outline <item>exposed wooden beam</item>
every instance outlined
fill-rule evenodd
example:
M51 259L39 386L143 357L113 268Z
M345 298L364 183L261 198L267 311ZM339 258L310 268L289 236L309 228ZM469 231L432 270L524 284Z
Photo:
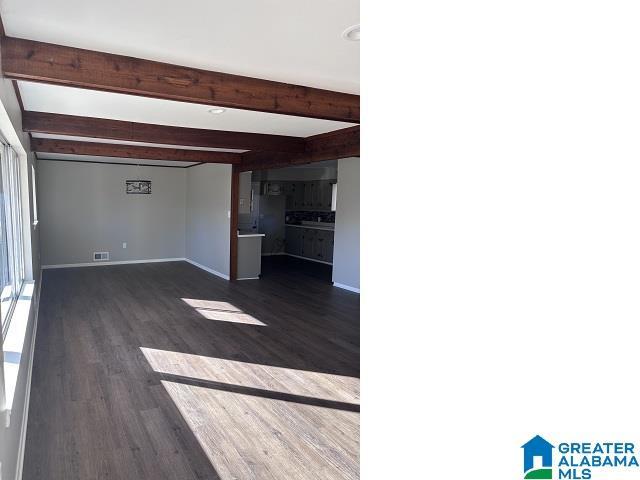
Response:
M359 96L355 95L260 79L191 68L124 56L4 36L2 40L2 67L5 76L12 79L24 80L164 99L266 112L358 123L360 117Z
M132 145L62 140L52 139L34 138L31 143L32 148L35 152L113 157L158 160L165 160L189 162L235 164L240 162L241 156L236 153L166 148Z
M237 280L238 252L238 233L239 211L239 179L240 171L238 165L232 165L231 188L231 198L230 221L230 272L229 276L231 281Z
M26 111L23 116L23 130L28 132L109 139L115 140L188 146L250 150L259 150L279 152L303 152L305 148L305 142L304 138L240 132L200 129L129 122L114 120L49 113Z
M294 154L261 152L257 151L243 153L240 171L259 170L284 167L357 156L360 156L360 127L356 126L306 138L305 152Z

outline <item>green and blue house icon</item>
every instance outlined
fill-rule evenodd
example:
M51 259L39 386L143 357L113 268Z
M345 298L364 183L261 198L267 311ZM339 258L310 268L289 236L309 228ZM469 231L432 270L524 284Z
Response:
M537 434L520 448L524 448L524 467L525 479L539 479L552 480L552 455L554 446ZM536 462L534 458L539 457L541 461Z

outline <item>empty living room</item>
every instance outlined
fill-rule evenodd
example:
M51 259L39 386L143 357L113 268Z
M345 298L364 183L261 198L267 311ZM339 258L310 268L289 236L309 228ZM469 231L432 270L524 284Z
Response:
M397 2L339 0L0 0L0 480L585 480L620 480L640 477L637 370L640 329L640 62L640 2L460 0Z
M0 479L355 479L360 477L360 276L359 187L360 181L359 2L312 3L302 8L299 2L162 1L10 0L0 3L2 25L0 103L2 206L1 218L2 327ZM275 237L270 225L288 219L310 238L308 255L285 255L284 237ZM286 195L266 174L279 169L290 173L291 186L306 190L306 201L284 210ZM277 241L280 248L274 256L264 246ZM303 182L320 172L329 176ZM268 209L281 201L282 210Z

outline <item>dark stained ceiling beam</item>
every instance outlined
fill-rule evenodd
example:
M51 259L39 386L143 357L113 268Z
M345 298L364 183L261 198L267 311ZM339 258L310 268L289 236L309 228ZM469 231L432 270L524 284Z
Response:
M239 169L242 171L272 169L344 158L360 156L360 126L356 126L306 138L305 152L292 154L284 153L262 152L256 151L242 153L242 159Z
M35 138L30 142L34 152L78 155L85 155L154 160L164 160L190 162L209 163L240 164L241 155L236 153L166 148L130 145L51 139Z
M39 112L25 111L23 115L23 130L27 132L130 141L199 147L298 153L305 151L305 139L297 137L202 129L168 126L86 117Z
M4 36L1 43L3 73L8 78L141 96L265 112L356 123L360 121L360 97L356 95L248 77L191 68L124 56Z

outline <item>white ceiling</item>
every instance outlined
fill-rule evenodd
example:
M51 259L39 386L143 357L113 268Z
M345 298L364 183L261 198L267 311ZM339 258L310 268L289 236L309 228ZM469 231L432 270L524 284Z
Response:
M37 156L40 161L53 160L69 160L87 162L114 163L118 163L142 165L163 166L173 166L184 167L195 164L195 162L182 162L176 161L154 160L134 159L128 158L96 156L74 155L47 153L38 153Z
M341 122L235 109L227 109L223 114L213 115L208 112L211 106L99 91L20 81L18 82L25 110L102 118L174 126L295 136L304 137L348 127L355 124Z
M340 36L345 29L359 22L359 0L179 0L3 0L0 7L7 35L76 47L121 54L176 64L359 94L359 43L345 40Z
M345 40L341 35L346 28L359 23L359 0L325 0L317 1L283 0L101 0L0 0L0 10L7 35L82 48L127 55L170 63L359 94L359 43ZM208 113L210 106L19 81L19 87L25 110L174 126L307 137L355 125L349 123L227 108L221 116ZM144 143L33 134L34 137L130 144L164 146ZM78 160L115 162L113 158L48 154L39 153L39 158L72 158ZM147 160L121 159L125 163L160 163ZM168 164L187 165L179 162L164 162Z

